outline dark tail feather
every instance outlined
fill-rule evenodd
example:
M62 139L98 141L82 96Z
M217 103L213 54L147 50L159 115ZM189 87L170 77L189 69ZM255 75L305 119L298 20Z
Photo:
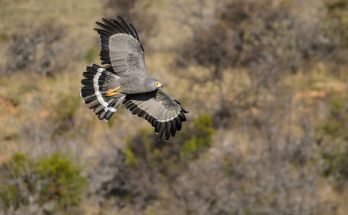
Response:
M81 82L82 85L80 93L82 98L84 102L95 114L100 120L104 120L108 121L117 110L119 106L123 101L126 95L124 94L119 94L115 96L109 97L105 96L105 90L103 86L107 78L106 78L111 72L97 65L93 64L92 66L87 66L86 70L83 74L84 78Z

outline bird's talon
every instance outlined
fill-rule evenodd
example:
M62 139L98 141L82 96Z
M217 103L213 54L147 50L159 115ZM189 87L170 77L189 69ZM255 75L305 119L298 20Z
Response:
M107 90L106 95L106 96L110 96L108 97L113 96L119 94L119 92L116 92L121 88L119 87L115 87L117 88Z

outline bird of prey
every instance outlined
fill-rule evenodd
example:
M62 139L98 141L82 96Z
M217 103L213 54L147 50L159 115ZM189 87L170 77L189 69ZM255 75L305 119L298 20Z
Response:
M182 122L186 121L185 113L189 113L180 104L178 101L172 98L162 91L163 84L148 74L144 60L144 50L135 27L131 23L127 24L120 16L117 20L103 18L101 22L96 22L98 27L94 29L99 33L101 50L100 51L101 66L94 64L87 66L83 73L82 86L80 92L84 102L94 113L100 120L108 121L121 105L125 106L129 110L136 116L144 118L155 128L155 132L161 138L169 139L171 136L175 136L176 131L181 129Z

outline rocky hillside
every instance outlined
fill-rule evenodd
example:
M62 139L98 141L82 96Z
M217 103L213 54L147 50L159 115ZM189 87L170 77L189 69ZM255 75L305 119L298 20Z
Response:
M0 215L25 214L85 214L89 215L134 214L275 214L305 215L310 214L347 214L348 180L348 0L257 0L223 0L219 1L199 0L104 0L100 1L36 0L0 0ZM166 84L166 92L178 99L189 112L188 121L176 137L166 142L157 139L148 123L134 116L124 108L118 111L108 123L99 121L82 102L79 92L82 73L87 65L94 63L100 64L98 34L93 30L95 23L103 17L115 17L120 14L136 26L145 49L147 70Z

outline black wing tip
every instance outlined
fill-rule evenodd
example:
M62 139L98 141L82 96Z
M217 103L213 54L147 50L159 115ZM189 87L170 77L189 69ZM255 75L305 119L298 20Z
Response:
M122 17L118 16L118 18L117 19L111 18L103 18L99 21L95 22L97 26L93 29L100 35L101 49L99 55L100 55L101 63L104 64L111 64L111 62L109 54L109 40L112 35L121 34L126 34L138 41L143 52L144 52L144 49L141 43L137 32L133 25L131 23L127 24Z
M123 104L133 115L143 118L150 123L153 128L154 128L154 132L159 139L168 141L170 138L175 136L177 132L181 130L181 125L183 121L187 121L182 111L177 117L169 121L164 122L158 121L158 120L141 109L135 104L130 100L125 100L124 99Z
M159 139L163 139L168 140L176 135L177 131L180 131L182 127L182 123L186 121L187 121L186 114L190 112L188 111L182 107L178 101L174 100L180 107L180 108L176 116L172 119L168 119L168 121L162 121L150 115L144 110L138 107L132 100L132 99L136 99L138 94L129 94L131 95L127 95L127 99L123 102L124 106L134 115L141 117L148 121L152 126L154 128L154 132ZM161 90L157 90L153 92L156 95L151 95L150 97L156 96L157 93L163 94L168 97L166 94L164 94Z
M174 99L175 102L180 105L181 109L182 112L185 113L189 113L189 111L185 109L181 106L181 104L178 100Z
M113 20L113 19L105 17L104 16L101 20L105 23L112 22Z
M137 32L134 26L130 23L128 24L121 16L117 16L117 18L111 18L105 17L101 18L101 21L96 21L97 28L93 29L98 32L100 35L105 36L110 36L114 34L121 33L125 33L130 35L134 38L140 42L140 40Z
M123 22L125 22L125 21L122 16L118 15L117 18L119 20Z
M171 137L175 137L176 133L181 130L183 121L184 122L188 120L182 111L178 116L171 120L166 122L161 122L157 121L153 127L155 128L155 131L154 131L157 135L159 139L168 141L170 138Z

